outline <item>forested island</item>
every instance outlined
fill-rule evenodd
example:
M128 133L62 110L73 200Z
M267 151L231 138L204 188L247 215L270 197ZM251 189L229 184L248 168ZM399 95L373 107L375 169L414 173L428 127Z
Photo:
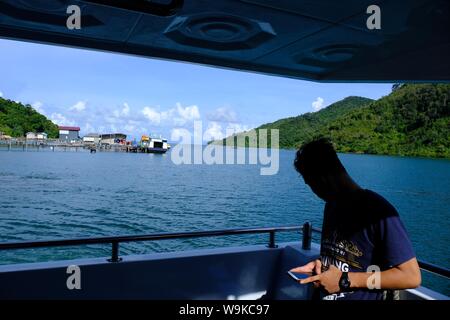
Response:
M321 137L327 137L333 142L338 152L351 153L376 154L408 156L441 157L450 158L450 84L398 84L393 86L391 93L377 100L351 96L330 105L320 111L283 119L262 125L255 129L257 131L261 129L279 129L280 148L297 148L307 141ZM241 133L227 138L234 139L237 146L237 137L246 133ZM225 139L212 142L219 144L226 143Z
M0 133L14 137L24 137L27 132L44 132L48 134L48 138L58 138L58 126L52 122L43 115L38 112L30 105L24 105L21 103L6 99L0 98Z

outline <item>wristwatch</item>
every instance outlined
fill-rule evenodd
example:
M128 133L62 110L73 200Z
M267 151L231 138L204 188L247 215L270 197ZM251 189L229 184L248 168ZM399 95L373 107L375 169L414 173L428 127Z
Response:
M339 286L341 291L344 292L349 291L350 289L351 283L348 277L348 272L342 272L342 274L339 281Z

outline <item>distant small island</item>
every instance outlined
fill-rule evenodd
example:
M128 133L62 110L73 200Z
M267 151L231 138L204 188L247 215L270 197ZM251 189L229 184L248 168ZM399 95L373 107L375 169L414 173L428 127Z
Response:
M377 100L354 96L348 97L314 113L307 113L299 116L287 118L259 126L254 130L267 129L279 129L279 139L280 148L290 149L297 148L307 141L319 137L329 137L335 145L338 152L353 153L450 158L450 84L398 84L393 86L392 92L388 95ZM246 134L242 133L224 139L210 142L216 144L232 144L234 138L234 145L244 147L237 144L237 137Z
M30 105L24 105L21 103L6 99L0 97L0 132L11 137L24 137L27 132L45 132L51 140L58 137L59 130L57 125L55 124L46 117L38 112Z

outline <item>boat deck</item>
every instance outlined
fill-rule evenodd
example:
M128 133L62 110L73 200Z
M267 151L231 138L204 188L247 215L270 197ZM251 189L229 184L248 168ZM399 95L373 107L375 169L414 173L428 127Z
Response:
M209 300L218 299L224 300L255 299L308 300L312 298L312 287L308 285L301 285L292 280L287 273L289 269L306 263L319 256L319 246L313 242L310 249L303 249L299 242L281 244L272 248L263 245L223 248L194 250L178 252L123 256L118 263L106 258L84 259L77 260L22 264L0 266L0 299L156 299L160 300L169 299ZM401 299L414 300L450 299L443 295L425 288L401 291ZM80 289L68 289L67 282L71 275L67 267L77 265L80 271Z

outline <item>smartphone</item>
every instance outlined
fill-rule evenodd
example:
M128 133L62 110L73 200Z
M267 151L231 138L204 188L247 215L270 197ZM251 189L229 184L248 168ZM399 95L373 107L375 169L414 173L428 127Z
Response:
M298 281L309 277L312 276L312 273L304 273L294 272L288 271L288 273L291 277L292 278L298 282Z

